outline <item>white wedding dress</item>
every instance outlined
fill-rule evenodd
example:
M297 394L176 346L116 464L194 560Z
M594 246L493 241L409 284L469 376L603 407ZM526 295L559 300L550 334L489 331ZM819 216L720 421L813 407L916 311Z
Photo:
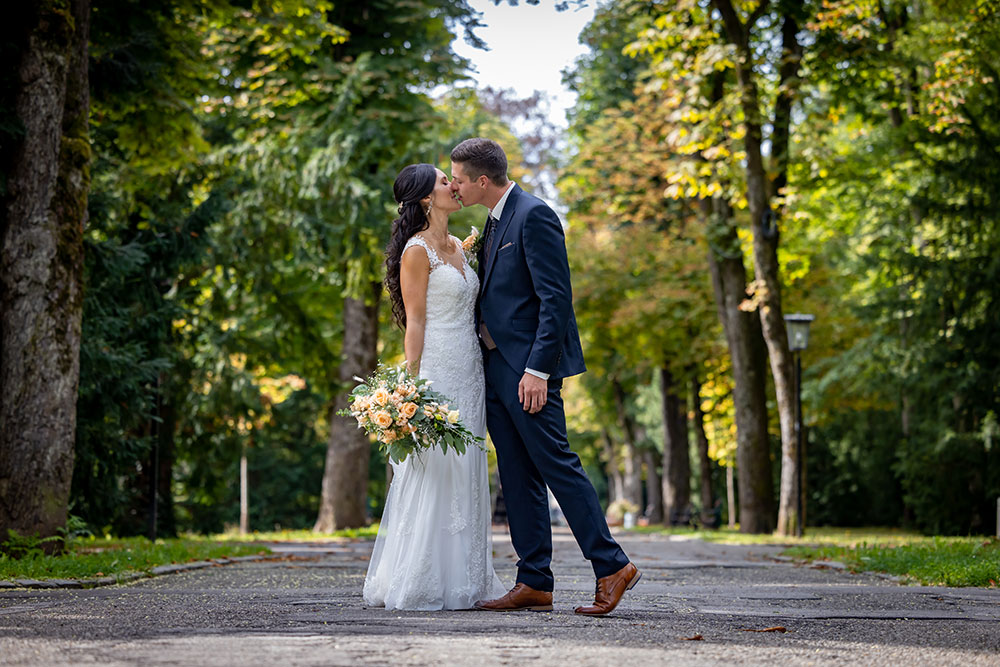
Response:
M486 453L477 447L469 447L463 456L450 449L445 455L436 447L393 465L393 476L362 592L366 604L391 609L419 610L470 609L477 600L497 598L506 592L493 570L489 486ZM479 287L478 276L463 259L463 272L441 260L433 249L418 235L407 241L403 253L418 245L426 252L431 266L427 290L425 334L419 376L432 381L432 389L451 399L465 426L476 436L486 436L485 389L481 352L474 328L474 309Z

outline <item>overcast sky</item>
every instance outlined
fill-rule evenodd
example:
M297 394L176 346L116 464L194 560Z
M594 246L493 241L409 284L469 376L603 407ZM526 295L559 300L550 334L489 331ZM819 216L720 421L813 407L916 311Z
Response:
M486 43L490 50L484 51L472 48L460 38L454 44L455 51L471 61L475 71L473 75L480 87L513 88L520 97L527 97L535 90L541 90L549 94L552 106L551 115L553 123L561 127L566 127L565 113L574 103L576 97L561 84L561 71L587 50L577 42L580 31L593 17L596 0L589 2L588 7L557 12L554 8L555 0L541 0L540 5L529 5L523 0L514 8L504 2L498 7L489 0L470 0L469 4L484 15L482 21L488 25L475 31Z

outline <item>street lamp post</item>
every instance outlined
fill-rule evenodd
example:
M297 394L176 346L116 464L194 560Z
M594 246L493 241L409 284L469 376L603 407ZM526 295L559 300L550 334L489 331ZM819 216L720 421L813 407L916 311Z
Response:
M812 315L795 313L784 316L788 331L789 349L795 354L796 430L796 518L795 533L797 537L802 537L804 529L804 502L803 498L804 480L804 464L803 447L804 439L801 394L801 351L806 349L808 345L810 324L816 318Z

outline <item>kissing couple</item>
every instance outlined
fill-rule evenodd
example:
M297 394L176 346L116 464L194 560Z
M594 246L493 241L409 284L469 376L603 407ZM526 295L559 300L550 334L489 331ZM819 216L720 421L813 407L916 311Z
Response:
M506 154L498 143L481 137L464 140L451 151L451 179L430 163L403 167L392 188L399 208L386 251L386 284L395 321L404 332L404 351L408 369L453 401L466 428L483 439L488 431L496 451L512 543L519 558L515 586L506 593L492 566L489 478L485 451L470 446L464 454L432 448L393 465L393 476L362 594L367 605L406 610L477 609L493 611L552 610L554 579L551 569L552 539L546 486L551 489L597 579L594 604L575 608L575 613L599 617L610 613L642 576L611 535L594 489L569 443L561 390L563 379L586 371L572 303L571 281L562 225L552 208L508 179ZM482 205L489 211L483 236L462 241L448 233L449 215L463 206ZM478 266L474 272L469 261L473 252Z

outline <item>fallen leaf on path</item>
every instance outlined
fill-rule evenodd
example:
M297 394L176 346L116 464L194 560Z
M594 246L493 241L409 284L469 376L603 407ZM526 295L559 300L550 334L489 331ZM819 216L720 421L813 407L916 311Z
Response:
M686 641L700 641L704 640L703 636L700 634L696 634L690 637L685 637L681 638L681 640Z
M316 562L322 559L320 556L302 556L294 554L288 554L269 559L270 562Z
M784 633L789 631L785 627L781 626L775 626L764 629L741 629L741 631L752 632L764 633L771 632L775 632Z

